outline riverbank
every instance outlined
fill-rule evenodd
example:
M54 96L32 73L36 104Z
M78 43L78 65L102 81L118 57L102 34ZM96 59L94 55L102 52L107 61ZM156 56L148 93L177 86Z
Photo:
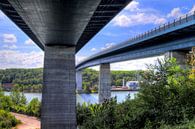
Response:
M13 128L12 129L16 128L19 129L40 129L40 120L38 118L25 115L16 113L11 112L13 113L10 113L16 117L16 119L17 119L21 121L21 124L20 124Z

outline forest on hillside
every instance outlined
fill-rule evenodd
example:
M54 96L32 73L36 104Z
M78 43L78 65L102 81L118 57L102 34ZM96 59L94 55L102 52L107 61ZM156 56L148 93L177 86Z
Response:
M43 69L41 68L37 68L33 69L1 69L0 72L0 82L2 86L6 84L10 84L15 85L13 86L21 91L28 92L41 92L43 81L42 74L43 76ZM111 71L112 81L112 85L115 86L122 86L123 80L124 79L125 81L140 80L140 74L144 72L142 71ZM99 78L98 80L99 73L98 71L91 69L84 69L83 72L83 89L89 91L87 90L92 89L97 90L98 84Z

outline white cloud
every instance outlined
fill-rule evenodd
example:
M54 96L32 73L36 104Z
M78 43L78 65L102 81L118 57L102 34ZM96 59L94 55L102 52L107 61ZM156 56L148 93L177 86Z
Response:
M157 57L153 57L141 59L126 61L114 63L113 62L110 66L112 71L113 70L130 70L128 71L135 70L146 70L147 68L147 64L153 64L153 65L157 63L157 59L159 58L160 59L164 58L164 56L155 56ZM92 69L99 71L99 65L97 66L89 67Z
M3 34L3 42L6 43L16 43L17 41L17 39L15 35L13 34Z
M138 25L153 24L162 24L166 22L167 21L164 16L160 15L157 10L150 8L143 8L139 7L139 2L135 1L133 1L125 8L126 12L122 14L115 17L112 22L114 26L127 27Z
M145 70L147 69L147 65L145 64L155 64L158 58L163 58L163 56L156 56L158 57L153 57L141 59L127 61L115 63L111 64L111 69L114 70Z
M1 51L0 52L0 66L1 66L0 68L28 68L32 68L43 67L43 52L37 52L33 51L29 53L22 52L18 51L8 50L3 50Z
M121 15L118 16L114 18L113 23L115 26L126 27L138 25L153 24L162 24L166 22L166 19L162 17L152 14L144 13L136 13L138 14Z
M29 39L25 41L25 44L28 45L34 45L34 42L30 39Z
M17 46L15 44L11 44L7 45L8 44L4 45L3 44L3 48L10 49L17 49Z
M92 48L91 51L94 52L98 49L95 48Z
M173 8L169 14L167 16L168 18L173 17L173 18L177 18L183 15L180 8Z
M130 17L129 17L125 15L120 15L116 17L115 17L113 21L115 26L126 27L130 26L133 22Z
M76 64L78 64L78 63L83 61L83 60L87 58L86 56L76 55Z
M133 2L129 2L131 3L126 6L128 7L125 7L125 10L132 11L130 12L141 10L137 7L139 6L139 2L135 1L131 1Z
M190 11L190 13L194 13L195 11L195 3Z
M105 50L110 48L114 46L116 44L114 43L106 43L104 47L101 48L101 50Z

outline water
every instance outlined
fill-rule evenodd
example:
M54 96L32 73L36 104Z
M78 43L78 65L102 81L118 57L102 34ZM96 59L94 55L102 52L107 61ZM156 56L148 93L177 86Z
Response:
M92 93L90 94L77 94L77 103L80 103L81 104L85 102L95 104L93 103L98 103L98 94L96 93ZM136 95L139 92L135 91L113 91L115 92L111 92L111 96L114 97L116 96L117 97L117 101L118 103L122 102L126 99L129 94L130 94L131 99L133 99ZM30 102L33 98L37 98L41 101L42 98L42 94L40 93L24 93L25 97L26 95L27 101L28 102ZM9 95L11 93L9 92L5 92L5 95Z

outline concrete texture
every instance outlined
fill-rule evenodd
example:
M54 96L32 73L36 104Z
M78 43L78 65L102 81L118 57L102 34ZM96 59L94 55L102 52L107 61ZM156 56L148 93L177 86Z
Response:
M77 90L82 90L82 70L78 70L77 72L76 70L76 84Z
M43 83L42 99L41 120L41 128L44 129L76 129L76 97L75 88L76 90L75 81L75 47L57 46L45 46L44 68Z
M109 99L110 99L111 95L111 77L110 68L110 64L108 63L104 64L100 64L99 80L99 86L98 90L99 98L99 103L102 103L104 100Z
M177 62L182 68L186 68L187 66L187 61L186 63L187 59L186 61L187 57L187 54L186 56L187 52L185 51L170 51L166 53L165 52L165 57L168 58L176 58Z
M117 14L132 0L0 0L0 8L12 21L32 39L40 48L44 50L44 45L61 45L72 46L76 45L76 50L77 52L112 19Z

